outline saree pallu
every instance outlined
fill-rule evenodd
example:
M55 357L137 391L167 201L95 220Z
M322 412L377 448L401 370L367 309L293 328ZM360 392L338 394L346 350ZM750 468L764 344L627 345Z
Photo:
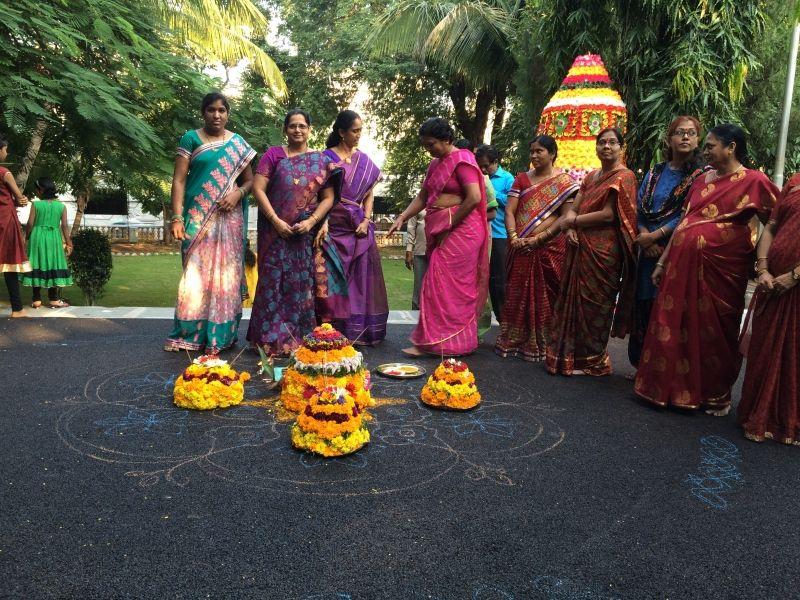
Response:
M738 340L749 269L752 265L755 234L748 223L755 214L764 219L774 204L777 188L759 171L743 170L707 184L704 176L695 181L688 195L686 214L674 232L658 294L653 307L635 382L635 393L656 405L696 409L702 407L721 409L729 405L731 388L738 376L742 360L738 350Z
M640 189L638 203L638 225L646 227L651 233L663 226L673 230L677 227L686 198L693 182L711 168L690 166L680 170L673 170L665 163L660 163L647 173ZM653 304L658 289L652 284L651 278L660 258L649 257L639 248L637 264L636 285L636 297L634 305L633 324L628 343L628 353L629 361L634 367L638 366ZM656 245L663 251L672 235L659 240Z
M385 339L388 316L388 303L380 256L376 242L374 224L370 222L367 237L357 237L354 232L365 217L363 203L380 177L380 171L364 152L355 151L350 162L342 161L331 148L324 152L343 171L342 200L330 211L328 219L329 233L315 256L318 276L324 272L328 283L325 289L318 286L316 301L317 318L330 322L349 338L361 344L373 345Z
M610 198L614 198L612 205L616 218L614 224L577 230L579 245L568 244L564 266L565 275L555 307L551 338L546 351L546 369L552 374L570 375L579 370L589 375L602 376L612 373L611 362L607 350L609 336L624 338L631 325L632 307L635 288L635 265L633 243L636 233L636 182L634 174L625 167L605 174L598 171L588 174L581 187L578 215L602 210Z
M507 263L505 302L500 326L501 332L496 341L495 351L501 356L519 356L525 360L536 361L544 360L553 313L553 307L559 294L565 251L565 236L559 234L543 246L529 250L509 248ZM531 237L539 225L556 212L568 198L577 192L579 188L567 174L559 174L535 185L531 183L527 173L519 173L510 193L518 196L518 207L515 216L519 238Z
M260 346L270 355L288 355L316 325L314 306L315 285L327 286L325 278L316 279L312 245L318 226L303 235L294 235L287 239L282 239L263 213L259 212L258 223L258 281L246 339L252 344ZM277 216L291 226L309 217L318 205L318 193L330 180L334 187L335 195L338 200L338 171L330 159L320 152L311 151L280 160L269 178L268 197Z
M779 293L759 287L752 298L748 319L752 324L752 333L746 353L747 361L741 400L738 406L737 419L749 439L761 441L767 438L788 444L800 442L800 284L785 292ZM788 182L771 218L777 230L767 255L770 274L777 276L789 272L800 264L800 175L794 175Z
M234 188L238 177L254 157L255 152L242 137L235 135L226 142L202 143L198 137L193 143L184 136L177 152L190 160L184 203L184 224L188 238L182 242L183 272L179 285L173 329L165 343L169 347L215 353L231 346L236 342L242 311L243 258L247 203L245 199L233 210L226 212L219 209L218 201Z
M420 293L420 310L419 321L410 338L412 343L421 350L434 354L451 355L469 354L478 347L477 321L484 306L488 292L488 251L489 235L486 211L485 183L472 153L466 150L457 150L442 159L434 159L428 170L425 186L428 191L426 208L425 229L429 262ZM476 171L481 197L480 204L455 228L451 227L453 215L459 207L440 208L433 206L458 165L465 164ZM437 241L437 235L450 231L443 243Z

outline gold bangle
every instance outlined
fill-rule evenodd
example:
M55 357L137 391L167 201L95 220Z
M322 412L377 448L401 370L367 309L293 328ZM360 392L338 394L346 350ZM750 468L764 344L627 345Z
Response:
M655 264L659 267L664 268L664 263L660 262L658 262Z

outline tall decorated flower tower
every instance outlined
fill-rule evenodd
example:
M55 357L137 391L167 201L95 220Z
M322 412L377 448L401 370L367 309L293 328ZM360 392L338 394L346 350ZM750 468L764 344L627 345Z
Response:
M558 144L558 166L570 174L579 183L589 171L601 167L595 151L595 137L603 128L616 126L624 133L627 120L627 111L619 93L612 86L612 82L600 56L595 53L577 56L561 85L543 110L537 132L555 137Z

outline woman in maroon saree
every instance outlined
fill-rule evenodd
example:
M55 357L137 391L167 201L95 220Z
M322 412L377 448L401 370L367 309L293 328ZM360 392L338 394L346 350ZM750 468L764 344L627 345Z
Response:
M473 352L478 346L478 318L483 309L488 291L488 225L486 217L486 199L484 178L471 151L458 149L453 145L454 131L444 119L430 118L420 127L421 144L434 158L427 171L422 188L412 203L394 222L388 233L399 230L408 218L426 209L425 227L429 265L421 288L419 321L410 339L415 346L402 350L409 356L421 356L425 353L440 355L461 355Z
M385 339L388 316L388 304L380 257L375 237L375 227L371 220L374 200L373 189L382 173L366 154L357 149L362 129L362 120L354 111L346 110L339 113L327 141L325 154L343 171L341 201L334 206L320 232L320 248L315 256L317 271L324 270L327 274L326 286L317 288L316 307L318 319L329 322L357 344L374 345Z
M562 226L567 232L567 251L564 269L565 274L555 308L551 339L546 352L546 368L551 374L604 376L612 373L611 361L607 351L609 335L624 338L631 325L635 278L633 243L636 236L636 180L634 174L622 164L622 134L617 128L606 128L597 135L597 153L603 167L587 175L571 210L564 216Z
M747 357L745 377L737 416L747 438L754 441L773 439L786 444L800 444L800 285L800 178L800 174L795 174L787 183L760 240L757 251L758 287L751 302L745 330L752 326L752 334L748 342L742 345Z
M723 416L729 411L731 388L738 376L741 363L738 340L749 270L752 264L755 234L754 216L765 221L774 205L778 190L761 171L746 169L746 141L743 131L734 125L724 124L710 130L704 143L704 157L713 170L697 178L690 189L684 215L652 275L653 281L659 288L645 339L635 382L635 393L652 404L690 409L706 408L711 415Z
M509 192L505 220L510 242L507 263L505 302L500 323L501 332L496 341L495 352L503 357L516 356L529 361L539 361L544 359L553 314L552 309L559 294L565 251L565 239L556 223L561 213L565 214L579 188L572 178L554 168L553 163L557 156L557 142L550 136L540 134L530 144L530 159L534 169L517 175Z

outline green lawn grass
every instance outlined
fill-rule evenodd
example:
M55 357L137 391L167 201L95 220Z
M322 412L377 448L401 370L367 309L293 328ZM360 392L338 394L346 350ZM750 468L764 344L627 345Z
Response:
M121 306L143 306L166 307L174 306L176 297L178 283L182 272L180 256L174 255L153 255L151 256L114 256L112 277L106 286L104 296L97 301L98 305L110 307ZM409 310L413 284L413 273L406 269L402 260L390 259L387 251L382 261L390 308L392 310ZM85 298L79 288L73 286L64 289L62 295L75 305L86 305ZM22 301L27 307L31 302L31 288L22 287ZM8 294L4 285L0 285L0 301L8 303ZM46 302L46 293L43 289L43 298Z

